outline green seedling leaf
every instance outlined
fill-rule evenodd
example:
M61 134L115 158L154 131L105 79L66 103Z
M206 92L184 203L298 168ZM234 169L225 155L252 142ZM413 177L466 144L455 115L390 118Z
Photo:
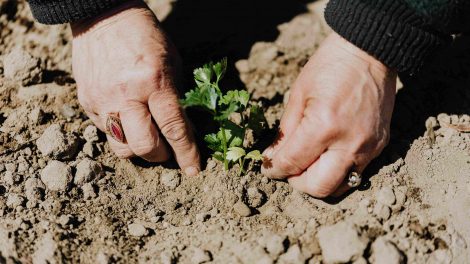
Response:
M265 130L267 125L267 121L264 114L263 109L257 105L253 105L250 109L250 114L248 122L248 127L253 130L253 131L256 136L260 136L264 130Z
M203 85L196 88L186 93L184 99L180 101L181 105L186 108L187 107L200 107L214 112L217 106L217 101L219 96L217 91L214 87L207 85Z
M254 150L250 152L246 155L246 159L250 159L254 161L258 161L263 159L263 157L259 150Z
M217 83L222 79L226 72L227 66L227 58L224 58L219 62L213 65L213 67L212 67L216 75L217 80L216 83Z
M229 105L234 103L238 103L241 106L246 107L249 101L250 97L249 93L247 91L241 90L232 90L227 92L227 94L222 97L219 102L219 105Z
M238 147L242 146L245 132L244 129L229 121L228 121L224 124L228 147ZM218 136L220 135L221 136L222 131L219 131Z
M244 156L245 156L246 153L244 149L239 147L230 147L228 150L226 158L227 158L227 160L234 162L236 162Z
M223 153L221 152L215 152L212 156L216 159L223 162L224 160Z
M222 152L223 150L222 143L221 139L219 139L218 135L214 133L210 134L209 134L204 137L204 141L208 144L208 148L209 148L214 151L218 152Z
M213 67L212 63L209 63L200 68L195 69L193 73L194 74L194 78L198 86L199 87L200 87L205 84L205 85L210 84L214 73L213 71Z

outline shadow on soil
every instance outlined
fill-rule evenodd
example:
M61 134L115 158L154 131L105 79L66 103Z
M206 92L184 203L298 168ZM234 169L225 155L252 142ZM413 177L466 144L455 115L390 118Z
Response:
M451 46L439 50L433 58L429 60L425 67L419 75L411 77L409 76L400 76L404 86L397 94L395 109L392 120L391 133L391 140L389 145L383 152L381 156L371 163L365 174L370 176L376 174L381 167L392 163L400 158L404 158L413 141L423 135L426 129L425 122L428 117L436 116L440 113L455 114L455 115L470 114L470 36L458 36Z

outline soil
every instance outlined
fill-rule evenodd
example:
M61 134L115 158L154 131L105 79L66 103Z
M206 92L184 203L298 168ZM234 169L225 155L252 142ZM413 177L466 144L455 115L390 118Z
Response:
M165 166L134 160L120 160L112 154L103 136L84 114L77 100L71 69L70 33L66 26L44 26L33 22L29 9L23 1L8 0L0 2L0 263L304 263L467 263L470 259L470 165L469 102L467 37L457 37L454 46L441 52L419 76L403 76L397 91L397 102L392 127L392 140L381 156L371 164L365 174L369 178L359 189L337 199L318 200L293 190L286 182L268 180L255 168L240 178L235 170L225 172L219 162L208 158L205 170L197 177L185 177L171 164ZM265 107L270 127L275 128L279 121L290 85L313 52L330 30L323 20L322 13L325 2L302 3L291 1L303 6L304 11L278 23L278 33L274 39L262 38L250 43L251 53L233 56L242 59L230 65L233 72L239 72L239 80ZM150 1L161 19L173 19L178 1ZM189 59L188 70L202 55L181 39L175 42ZM240 43L237 37L224 41L214 40L219 51ZM206 53L208 58L220 54Z

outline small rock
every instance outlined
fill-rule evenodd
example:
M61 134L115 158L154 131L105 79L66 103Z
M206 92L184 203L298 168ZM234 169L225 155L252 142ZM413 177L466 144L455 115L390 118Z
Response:
M374 208L373 214L374 213L377 217L379 219L385 221L389 219L391 215L391 208L386 205L379 203L377 203Z
M23 85L35 84L41 82L43 73L41 67L41 63L39 59L32 56L27 52L20 47L14 49L4 57L3 66L4 64L4 75L5 77L21 83Z
M101 164L93 160L86 158L81 161L80 161L76 167L76 173L74 179L74 183L79 186L92 181L97 178L101 174L102 170Z
M212 259L211 253L209 251L198 248L195 248L191 259L191 263L199 264L204 263L210 262Z
M443 126L443 124L450 124L451 118L446 114L442 113L437 116L437 120L438 120L441 126Z
M180 184L181 180L181 176L177 171L173 170L165 170L161 175L160 180L163 185L169 189L173 190L177 188Z
M379 237L373 242L372 247L372 254L370 259L371 263L396 264L400 264L405 262L404 256L397 248L394 244L383 237Z
M35 125L38 125L43 123L45 118L45 114L44 113L40 107L36 107L38 108L35 108L30 112L28 117L29 117L30 122Z
M252 188L248 188L247 192L248 204L253 208L257 208L261 206L263 204L265 197L264 193L262 193L259 189L255 187L250 187Z
M396 202L396 198L393 189L389 187L382 187L384 188L380 189L376 195L377 197L377 202L390 207Z
M359 236L355 226L356 225L343 221L331 226L320 227L317 235L322 251L323 258L325 263L344 263L356 260L361 257L368 244L367 239Z
M63 227L65 227L71 222L72 218L70 215L61 215L58 220L58 223Z
M60 114L67 119L71 119L77 115L77 113L74 108L67 104L63 104L61 108L60 109Z
M275 256L276 257L283 253L284 253L285 249L283 242L284 242L285 238L276 234L271 234L269 235L268 235L264 238L266 242L266 250L271 256Z
M306 259L301 252L300 249L299 245L296 244L288 248L287 252L279 257L279 263L291 264L304 263Z
M58 249L57 243L55 242L51 233L46 233L42 238L36 245L36 249L32 257L32 263L35 264L58 263L55 261L58 259L62 259L62 255L60 251Z
M128 230L130 235L136 237L142 237L148 235L148 231L142 224L134 223L129 225L128 226Z
M43 183L38 179L33 177L26 180L25 185L25 194L26 196L29 201L35 201L42 200L44 195L43 190L45 187Z
M14 193L9 193L6 202L6 204L8 207L13 209L24 204L25 200L25 198L19 195Z
M45 185L48 190L53 191L65 191L69 186L72 180L72 171L70 167L66 164L60 161L52 160L41 172L41 180Z
M98 197L97 196L97 195L92 184L90 183L85 183L81 188L83 192L84 199L86 200L90 199Z
M238 202L234 204L233 209L237 214L243 217L247 217L251 215L252 213L251 209L244 203L242 201L238 201Z
M98 131L97 127L93 126L94 125L90 125L86 127L83 133L83 136L86 141L91 143L96 142L99 140Z
M37 141L37 146L39 150L43 156L51 157L55 159L71 159L75 154L77 150L78 143L75 136L71 135L66 135L58 124L53 124L46 129L41 136Z
M83 146L82 150L84 154L86 154L88 157L93 158L97 156L97 153L94 144L91 142L86 142Z
M14 172L8 171L6 171L3 178L4 178L4 182L9 186L12 186L21 182L22 178L22 176L21 175Z

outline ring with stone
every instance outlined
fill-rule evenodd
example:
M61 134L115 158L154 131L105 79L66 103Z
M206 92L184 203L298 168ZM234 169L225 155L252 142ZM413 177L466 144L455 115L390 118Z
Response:
M362 180L362 175L357 172L353 171L351 171L348 177L348 186L350 186L352 188L358 187L361 184Z
M110 135L112 138L121 143L125 143L125 136L120 119L118 115L119 114L109 114L107 115L106 124L106 133Z

